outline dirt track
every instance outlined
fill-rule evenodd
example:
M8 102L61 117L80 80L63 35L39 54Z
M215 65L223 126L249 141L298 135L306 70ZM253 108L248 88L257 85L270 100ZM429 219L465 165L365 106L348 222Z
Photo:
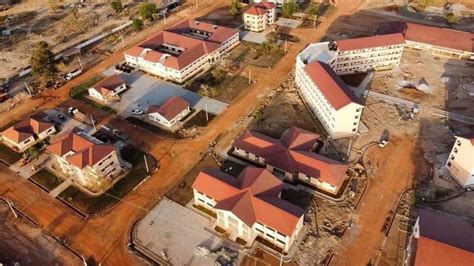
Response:
M393 136L391 143L381 150L377 145L373 147L368 151L366 160L376 167L376 175L370 179L369 185L361 201L360 206L353 217L353 227L347 230L341 242L331 265L367 265L370 261L374 262L383 239L384 235L381 230L385 220L390 210L395 210L396 205L401 194L410 184L415 173L414 156L413 151L416 144L416 140L406 136Z

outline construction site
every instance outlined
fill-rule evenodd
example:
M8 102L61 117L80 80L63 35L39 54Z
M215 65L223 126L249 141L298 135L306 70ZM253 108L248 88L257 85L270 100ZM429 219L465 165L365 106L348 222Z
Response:
M193 198L191 186L199 172L208 167L217 168L236 176L244 167L226 157L226 152L236 138L247 128L278 139L288 127L295 126L319 134L324 144L320 154L349 165L348 182L337 201L292 189L283 190L281 197L307 211L304 220L308 230L290 261L281 262L278 256L258 248L240 258L243 265L346 265L348 257L356 265L401 265L404 250L419 208L431 208L474 219L474 193L464 190L446 171L445 165L456 135L474 131L472 95L474 77L473 62L441 58L424 51L404 49L400 67L389 71L365 73L342 77L357 92L375 92L361 97L365 105L361 120L364 130L354 137L342 139L331 139L315 116L311 113L299 94L294 79L295 58L308 43L375 35L382 23L408 17L412 13L403 13L404 1L397 10L388 11L387 1L341 1L336 9L317 24L317 28L301 27L288 32L300 41L286 44L279 43L276 57L265 57L254 43L240 44L218 68L219 74L210 72L193 80L187 89L230 103L225 111L199 127L199 133L192 138L174 139L136 126L116 116L69 97L71 89L93 78L104 70L123 60L123 50L151 33L166 26L164 20L155 21L141 32L124 37L124 45L119 35L112 36L97 50L81 57L89 70L56 90L46 90L34 98L24 92L0 105L0 123L2 127L29 114L39 108L76 106L95 117L98 125L112 125L130 136L128 143L139 147L156 158L160 168L132 189L107 212L84 218L28 182L20 179L6 167L0 173L0 194L14 203L14 208L27 216L18 226L6 204L0 204L6 240L17 234L27 235L0 251L0 259L8 258L7 263L17 261L27 264L32 261L9 259L27 256L49 263L68 262L75 264L81 258L91 264L152 264L153 261L130 248L130 230L165 197L185 207ZM12 29L9 35L0 37L0 59L7 67L1 68L0 77L8 77L28 65L28 50L37 40L47 40L57 52L123 23L137 11L135 1L129 1L126 14L114 14L108 2L75 6L77 1L63 1L56 11L44 1L26 1L0 12L0 21L8 22L5 29ZM228 15L229 1L203 1L194 7L194 1L187 1L180 12L167 18L169 24L193 17L237 27L239 19ZM467 10L457 27L473 31L470 14ZM233 87L224 92L219 82L207 87L215 79L214 75L224 77L222 84L230 80ZM78 67L79 61L58 66L66 72ZM379 146L381 139L387 140L386 146ZM461 1L469 11L469 1Z

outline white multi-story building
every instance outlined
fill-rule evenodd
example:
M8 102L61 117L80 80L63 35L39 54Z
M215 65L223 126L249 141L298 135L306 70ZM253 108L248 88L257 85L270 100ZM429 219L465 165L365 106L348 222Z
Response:
M338 74L350 74L360 72L366 72L372 70L385 70L392 69L399 65L405 43L405 41L402 34L397 33L395 34L382 35L336 41L335 45L337 48L337 61L334 67L335 72Z
M244 0L241 2L249 4L258 3L264 3L262 2L272 3L276 5L278 6L276 7L280 7L286 2L288 2L288 0ZM297 3L300 4L304 3L304 0L293 0Z
M12 148L17 151L22 152L40 141L45 139L56 133L56 129L54 125L51 121L46 120L46 113L40 112L27 118L8 128L1 133L2 140L4 144Z
M170 28L159 32L140 44L131 48L125 52L125 59L127 63L141 70L154 75L180 83L209 68L218 60L224 56L234 47L239 44L239 31L234 29L210 24L193 20L187 20L181 22Z
M474 185L474 133L473 135L464 137L460 136L456 136L455 144L453 146L451 152L447 161L446 166L450 173L462 186L466 187Z
M331 137L336 138L346 137L357 134L358 127L362 112L363 106L344 82L336 74L350 74L372 70L384 70L393 68L399 65L404 45L404 39L402 33L391 34L320 43L311 44L297 56L295 80L301 94L310 109L318 118Z
M251 6L243 12L243 16L244 28L251 31L260 32L266 30L270 26L275 23L276 19L276 5L272 3L268 2L262 2Z
M333 71L329 65L319 62L317 60L302 67L297 64L296 75L296 83L299 89L301 95L311 110L332 138L339 138L351 136L357 133L362 112L364 107L337 74Z
M104 144L83 132L76 132L60 136L55 140L46 148L51 154L53 159L59 166L61 172L65 175L74 179L74 181L84 186L88 187L92 184L99 184L105 180L111 181L124 171L119 158L119 155L114 145Z
M469 59L474 60L474 33L461 31L453 29L436 27L434 26L420 24L407 22L388 22L383 25L380 32L383 34L398 33L402 33L406 41L406 47L428 51L437 56L461 59Z
M217 218L215 225L230 233L230 239L235 240L239 238L247 242L250 246L258 236L281 248L283 252L287 252L300 234L303 228L304 210L280 198L284 183L264 168L246 167L237 178L216 169L210 169L200 172L192 186L194 195L194 204L205 208L216 214Z

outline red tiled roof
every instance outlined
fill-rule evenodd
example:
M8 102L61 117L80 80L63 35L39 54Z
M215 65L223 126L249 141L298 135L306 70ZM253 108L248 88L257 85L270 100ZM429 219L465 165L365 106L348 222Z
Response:
M292 235L300 218L304 214L304 210L277 197L283 188L283 183L276 177L271 174L268 170L261 168L247 167L235 178L223 172L216 169L207 170L200 172L192 186L195 189L215 199L217 203L215 208L230 211L238 217L250 227L256 222L264 224L288 236Z
M337 46L340 51L356 50L370 48L387 46L403 44L405 43L405 39L401 33L395 33L393 34L379 35L367 37L348 39L336 41Z
M27 139L36 134L37 135L47 130L53 126L53 123L45 120L46 113L40 112L34 115L29 118L24 119L16 124L8 128L2 132L2 136L7 138L12 141L19 143Z
M247 14L255 16L261 16L266 14L267 10L265 8L261 8L256 6L252 6L250 7L243 12L246 14Z
M116 150L113 145L105 144L97 144L76 133L69 133L71 134L66 134L57 138L51 145L47 147L47 150L56 155L61 157L70 152L74 152L72 155L67 157L66 160L73 165L81 169L87 166L92 166L96 164Z
M127 50L125 54L136 57L143 56L145 60L152 62L159 62L168 67L179 70L184 68L204 55L212 53L220 47L223 43L239 32L233 29L201 22L197 23L197 21L191 20L185 20L168 29L161 31L157 33L138 45ZM211 35L204 39L195 38L185 34L192 29L196 29L210 33ZM173 45L185 49L179 54L173 54L160 50L163 44Z
M234 142L234 147L241 149L256 155L265 159L266 163L289 173L302 173L318 179L334 186L340 187L345 179L347 166L343 164L312 152L315 143L320 136L305 130L293 127L285 132L279 140L274 139L256 132L246 131Z
M162 105L158 106L154 105L151 105L148 110L147 113L158 113L169 121L173 119L180 114L189 107L189 103L186 100L179 96L174 96L165 101Z
M118 75L114 75L107 77L102 80L94 85L93 86L94 89L98 92L105 97L106 96L112 91L118 87L125 83L125 81Z
M438 241L434 240L421 236L417 242L417 249L415 257L415 266L444 266L448 265L459 266L470 266L474 265L474 253L461 249L448 245ZM443 228L443 230L448 230L447 228ZM453 230L448 231L455 231L455 227Z
M389 22L383 25L381 32L383 34L398 33L402 33L406 40L454 49L463 51L474 52L474 33L455 30L451 29L432 26L414 23L398 21L400 22Z
M255 6L268 9L272 9L277 7L276 4L275 4L271 2L261 2L259 3Z
M324 63L317 61L317 60L307 65L306 65L304 69L309 76L313 81L332 106L337 110L342 108L351 103L359 103L359 101L348 87L342 80L334 71L331 67Z

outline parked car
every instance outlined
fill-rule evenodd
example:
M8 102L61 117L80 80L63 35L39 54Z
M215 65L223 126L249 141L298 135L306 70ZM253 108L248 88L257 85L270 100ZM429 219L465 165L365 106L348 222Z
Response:
M135 109L133 111L132 109L132 114L137 115L143 115L144 113L144 111L143 110Z
M388 139L384 139L379 142L379 146L382 148L386 146L389 142Z

